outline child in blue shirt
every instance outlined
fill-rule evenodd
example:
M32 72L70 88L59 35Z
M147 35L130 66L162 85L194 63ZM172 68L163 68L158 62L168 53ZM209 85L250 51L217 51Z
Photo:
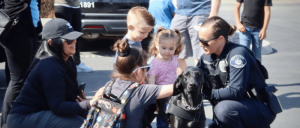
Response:
M175 13L175 8L173 4L172 5L172 0L150 0L149 5L148 11L150 12L155 19L155 24L154 31L156 36L157 28L160 26L166 29L170 28L171 22L173 17Z

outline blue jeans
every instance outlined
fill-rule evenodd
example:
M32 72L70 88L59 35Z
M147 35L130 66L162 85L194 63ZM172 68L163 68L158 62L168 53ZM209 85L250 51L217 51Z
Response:
M157 116L157 128L168 128L168 124L164 122L164 120L159 116Z
M244 27L246 28L246 32L244 33L240 32L239 36L240 44L241 44L248 47L249 48L250 48L250 44L252 44L252 49L251 49L254 53L256 58L261 62L261 56L262 44L262 40L260 40L259 34L261 30L261 28L252 28Z

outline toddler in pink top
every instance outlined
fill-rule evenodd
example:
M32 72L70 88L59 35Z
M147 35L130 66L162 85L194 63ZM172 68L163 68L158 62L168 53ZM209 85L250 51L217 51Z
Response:
M177 74L176 71L178 66L177 57L176 55L173 55L170 61L163 61L157 58L154 58L151 63L152 65L148 73L150 78L151 75L152 77L152 82L149 81L149 83L154 83L158 85L170 84L174 83L175 79L177 78Z
M154 55L155 57L151 62L152 66L149 71L148 74L148 83L151 84L163 85L166 84L173 84L177 77L177 73L178 61L177 57L182 50L183 46L181 42L181 36L180 32L176 29L175 30L165 29L163 27L159 27L157 31L157 35L156 36L153 40L150 45L149 50L150 55ZM163 121L162 117L158 116L157 119L157 124L164 125L168 125ZM166 99L160 99L159 103L164 103ZM158 106L156 104L156 111L160 113Z
M175 80L177 77L177 73L176 73L178 65L178 62L177 57L182 50L183 46L181 42L181 36L180 32L176 29L175 30L165 29L163 27L159 27L157 33L156 37L153 40L150 45L149 50L150 55L154 55L156 57L151 61L152 66L149 71L148 74L148 80L149 84L155 84L160 85L169 84L173 84Z
M154 55L156 57L151 61L152 66L149 71L148 74L148 80L149 84L155 84L160 85L169 84L173 84L175 80L177 77L177 73L176 73L178 65L178 62L177 57L182 50L183 46L181 42L181 36L180 32L176 29L175 30L165 29L163 27L159 27L157 31L157 35L156 36L152 41L150 45L149 50L150 55Z

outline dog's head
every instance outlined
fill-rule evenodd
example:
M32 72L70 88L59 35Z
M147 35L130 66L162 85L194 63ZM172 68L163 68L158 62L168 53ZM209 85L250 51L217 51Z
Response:
M176 88L182 92L186 94L193 93L193 92L197 92L197 93L201 92L201 89L204 83L204 75L202 70L198 68L187 68L179 75L175 82Z

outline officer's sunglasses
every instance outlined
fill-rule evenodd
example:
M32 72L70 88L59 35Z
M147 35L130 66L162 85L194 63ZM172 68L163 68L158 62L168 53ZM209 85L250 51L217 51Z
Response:
M208 43L213 40L218 38L220 36L217 36L213 38L208 40L204 40L199 37L199 38L200 44L201 42L204 46L208 47L210 45Z
M62 39L65 43L66 41L68 45L72 44L74 40Z
M139 69L141 68L145 68L147 73L150 69L152 65L153 64L147 64L149 65L139 67L134 70L133 69L133 73Z

